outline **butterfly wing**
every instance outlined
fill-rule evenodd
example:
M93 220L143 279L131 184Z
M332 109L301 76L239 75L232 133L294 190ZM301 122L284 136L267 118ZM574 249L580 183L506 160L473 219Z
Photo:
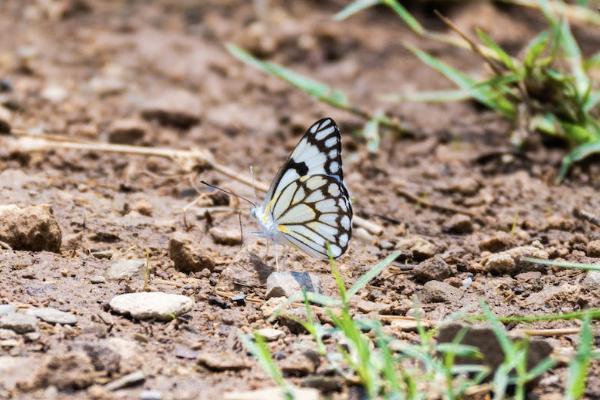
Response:
M281 191L292 182L304 176L321 175L326 175L335 179L343 185L343 178L341 154L341 135L333 119L329 118L325 118L316 122L309 128L296 146L291 155L278 172L266 196L266 204L272 199L273 195Z
M332 256L337 259L346 251L352 234L352 220L353 212L348 193L343 183L333 176L321 174L309 176L304 176L291 182L281 190L277 192L271 203L270 212L277 226L277 230L282 233L286 241L314 257L324 259L328 258L326 243L330 245Z

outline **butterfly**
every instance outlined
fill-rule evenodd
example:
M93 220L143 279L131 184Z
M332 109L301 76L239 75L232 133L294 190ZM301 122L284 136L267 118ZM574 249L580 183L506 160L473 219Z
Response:
M263 202L251 210L251 214L258 222L260 229L259 235L267 238L278 244L291 245L316 258L328 259L327 245L333 258L338 258L347 250L352 234L352 223L353 211L348 191L343 181L341 150L341 136L338 128L332 118L324 118L314 123L305 133L273 180Z

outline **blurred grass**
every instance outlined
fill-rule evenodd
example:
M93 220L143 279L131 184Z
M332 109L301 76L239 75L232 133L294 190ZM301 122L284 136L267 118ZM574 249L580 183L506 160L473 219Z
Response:
M525 399L528 384L556 366L557 362L552 358L546 358L531 368L527 368L528 354L528 339L516 339L509 337L503 325L505 319L496 317L485 303L481 305L483 312L482 319L492 330L504 354L504 361L495 371L477 362L482 359L482 349L460 343L466 334L466 328L460 331L451 343L436 343L434 339L437 327L428 330L421 324L417 324L418 341L397 340L378 320L356 318L350 308L350 299L386 268L398 254L392 254L360 278L348 290L334 260L330 258L331 272L338 288L338 299L321 295L330 306L324 307L332 325L322 325L313 318L309 301L310 293L299 293L293 297L304 297L307 314L307 319L301 322L314 339L319 353L328 363L335 374L343 378L350 386L358 383L364 390L364 399L426 399L430 398L461 399L473 392L488 393L495 399L507 398L509 392L514 392L509 398ZM577 318L583 320L580 341L576 355L569 364L569 373L564 385L566 399L579 399L583 396L591 360L599 356L593 349L593 336L591 330L591 320L595 315L593 310L577 313ZM273 380L290 394L290 386L269 353L268 346L261 338L255 336L254 341L244 335L243 342ZM489 386L483 384L487 379L491 381ZM600 310L596 310L596 317L600 317ZM460 357L462 362L455 362Z
M267 74L283 80L320 101L342 110L349 112L364 119L366 123L362 133L367 141L369 151L373 152L377 152L379 147L379 130L380 126L388 128L399 134L406 134L411 133L398 121L392 117L380 112L375 113L358 107L350 103L346 94L342 91L298 73L290 69L271 62L260 60L241 48L229 42L226 47L230 54L239 60Z
M543 12L550 27L530 41L521 60L513 57L482 30L477 30L478 43L459 30L452 22L440 15L440 17L460 38L428 32L399 2L394 0L368 1L359 0L348 5L334 17L340 19L346 18L370 6L381 4L391 7L407 26L417 35L470 49L489 66L494 76L484 80L467 74L449 65L438 58L410 44L404 45L421 61L444 76L457 86L457 90L432 91L417 93L388 94L382 97L390 101L446 102L473 99L513 122L514 128L511 139L514 145L523 146L529 133L535 131L562 139L572 150L564 157L555 181L561 182L573 164L596 153L600 153L600 91L595 88L587 71L599 64L600 52L587 59L584 58L566 18L561 19L558 15L580 19L595 24L599 23L599 16L583 5L571 6L558 2L546 0L531 1L517 0L508 2L535 7Z

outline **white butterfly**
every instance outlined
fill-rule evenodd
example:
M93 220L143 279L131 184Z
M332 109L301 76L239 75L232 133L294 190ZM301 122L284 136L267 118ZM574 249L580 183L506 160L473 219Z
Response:
M329 243L331 253L334 258L340 257L347 249L351 238L353 213L348 191L343 181L341 153L341 135L335 123L331 118L325 118L316 122L309 128L295 148L289 158L276 175L262 204L252 209L251 214L257 220L261 230L260 235L280 244L287 244L295 246L311 256L322 259L328 259L326 244Z

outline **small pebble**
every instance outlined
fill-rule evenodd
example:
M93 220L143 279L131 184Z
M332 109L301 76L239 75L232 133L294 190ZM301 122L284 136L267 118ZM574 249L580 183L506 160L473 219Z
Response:
M198 354L198 363L211 370L217 371L236 370L248 369L251 366L242 358L238 354L222 352L218 353L206 352Z
M13 313L0 317L0 328L4 329L8 329L21 334L36 331L38 323L38 319L34 316L25 314L17 313Z
M139 400L162 400L162 395L160 391L154 390L145 390L140 393L140 395Z
M272 328L263 328L258 330L257 329L256 333L263 337L267 342L275 341L284 336L286 336L284 332L280 330Z
M461 214L456 214L449 219L443 224L442 229L445 232L455 234L467 234L473 232L473 224L471 218L465 215Z
M105 277L99 275L95 275L90 278L90 282L93 284L101 284L106 283L106 278L103 278Z
M241 231L238 229L227 229L219 227L214 227L209 230L209 233L213 239L217 244L232 246L239 245L242 243Z
M433 281L429 281L424 285L422 293L422 301L425 303L441 302L454 303L460 299L462 295L462 291L444 282L432 280Z
M69 325L75 325L77 322L77 318L73 314L66 312L61 311L53 308L33 308L26 311L26 314L31 315L40 319L48 323L54 324Z
M111 382L104 386L107 390L114 391L120 389L137 385L143 383L145 380L145 374L141 371L135 371Z
M308 292L321 293L321 283L320 279L317 275L307 272L275 272L271 273L267 279L266 299L273 297L290 297L296 293L300 293L303 289Z
M123 280L132 278L137 275L140 276L145 265L145 260L141 259L132 259L130 260L118 260L112 263L110 267L107 272L107 278L110 280Z

